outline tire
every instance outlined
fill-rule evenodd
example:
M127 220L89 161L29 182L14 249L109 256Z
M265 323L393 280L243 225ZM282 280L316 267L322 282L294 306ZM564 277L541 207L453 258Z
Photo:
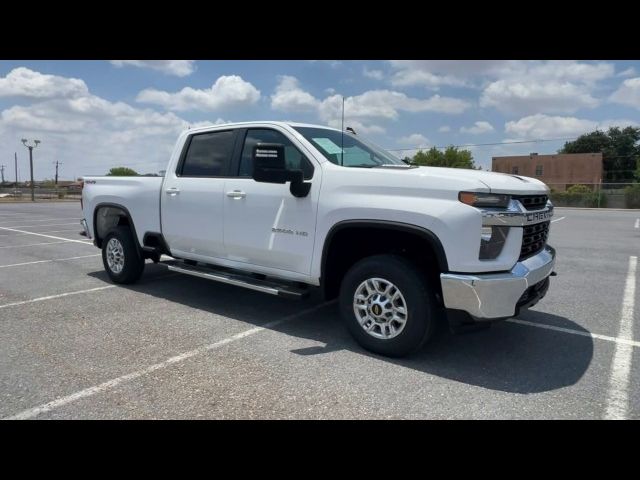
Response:
M363 259L352 266L342 281L339 298L341 315L348 329L356 341L364 348L375 353L393 357L405 356L421 348L432 336L435 330L439 312L433 288L429 285L426 275L405 258L395 255L377 255ZM389 284L388 297L379 295ZM396 296L396 291L400 292L400 296ZM396 298L390 304L391 297ZM404 316L404 323L399 322ZM376 312L381 316L373 316ZM402 310L406 312L403 317Z
M135 283L143 273L145 262L137 246L136 241L130 228L125 226L118 226L108 232L103 241L102 246L102 256L104 268L112 281L119 284L128 284Z

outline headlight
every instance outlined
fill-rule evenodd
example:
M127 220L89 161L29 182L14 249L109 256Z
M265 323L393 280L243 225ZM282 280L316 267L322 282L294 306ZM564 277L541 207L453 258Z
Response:
M508 206L510 199L510 195L473 192L459 192L459 199L461 202L474 207L482 207L505 208Z

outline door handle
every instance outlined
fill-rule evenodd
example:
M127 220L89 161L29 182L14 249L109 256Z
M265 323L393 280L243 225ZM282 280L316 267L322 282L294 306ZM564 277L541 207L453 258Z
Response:
M175 187L172 187L165 190L166 193L172 196L174 196L180 193L180 191L179 189Z
M234 190L226 193L227 196L231 198L237 199L241 199L246 197L246 193L240 190Z

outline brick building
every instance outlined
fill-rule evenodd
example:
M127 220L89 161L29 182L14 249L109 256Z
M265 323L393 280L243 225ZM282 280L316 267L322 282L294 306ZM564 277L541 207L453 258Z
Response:
M551 188L556 191L563 191L571 185L581 184L590 186L600 184L603 174L603 166L602 153L559 154L541 155L533 152L529 155L496 157L492 157L492 171L536 178L547 184Z

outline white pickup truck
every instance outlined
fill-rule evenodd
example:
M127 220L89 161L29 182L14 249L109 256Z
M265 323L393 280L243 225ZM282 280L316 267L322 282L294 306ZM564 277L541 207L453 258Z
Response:
M248 122L192 129L180 134L163 177L84 177L82 233L102 249L104 268L115 283L134 283L142 274L146 258L159 263L163 254L173 258L162 262L171 270L276 295L300 298L319 287L327 298L339 297L340 309L348 330L363 347L386 356L403 356L427 343L439 319L448 319L454 330L511 317L545 296L555 264L555 250L546 244L553 208L548 199L549 188L536 179L485 171L410 166L354 133L313 125L279 122Z

